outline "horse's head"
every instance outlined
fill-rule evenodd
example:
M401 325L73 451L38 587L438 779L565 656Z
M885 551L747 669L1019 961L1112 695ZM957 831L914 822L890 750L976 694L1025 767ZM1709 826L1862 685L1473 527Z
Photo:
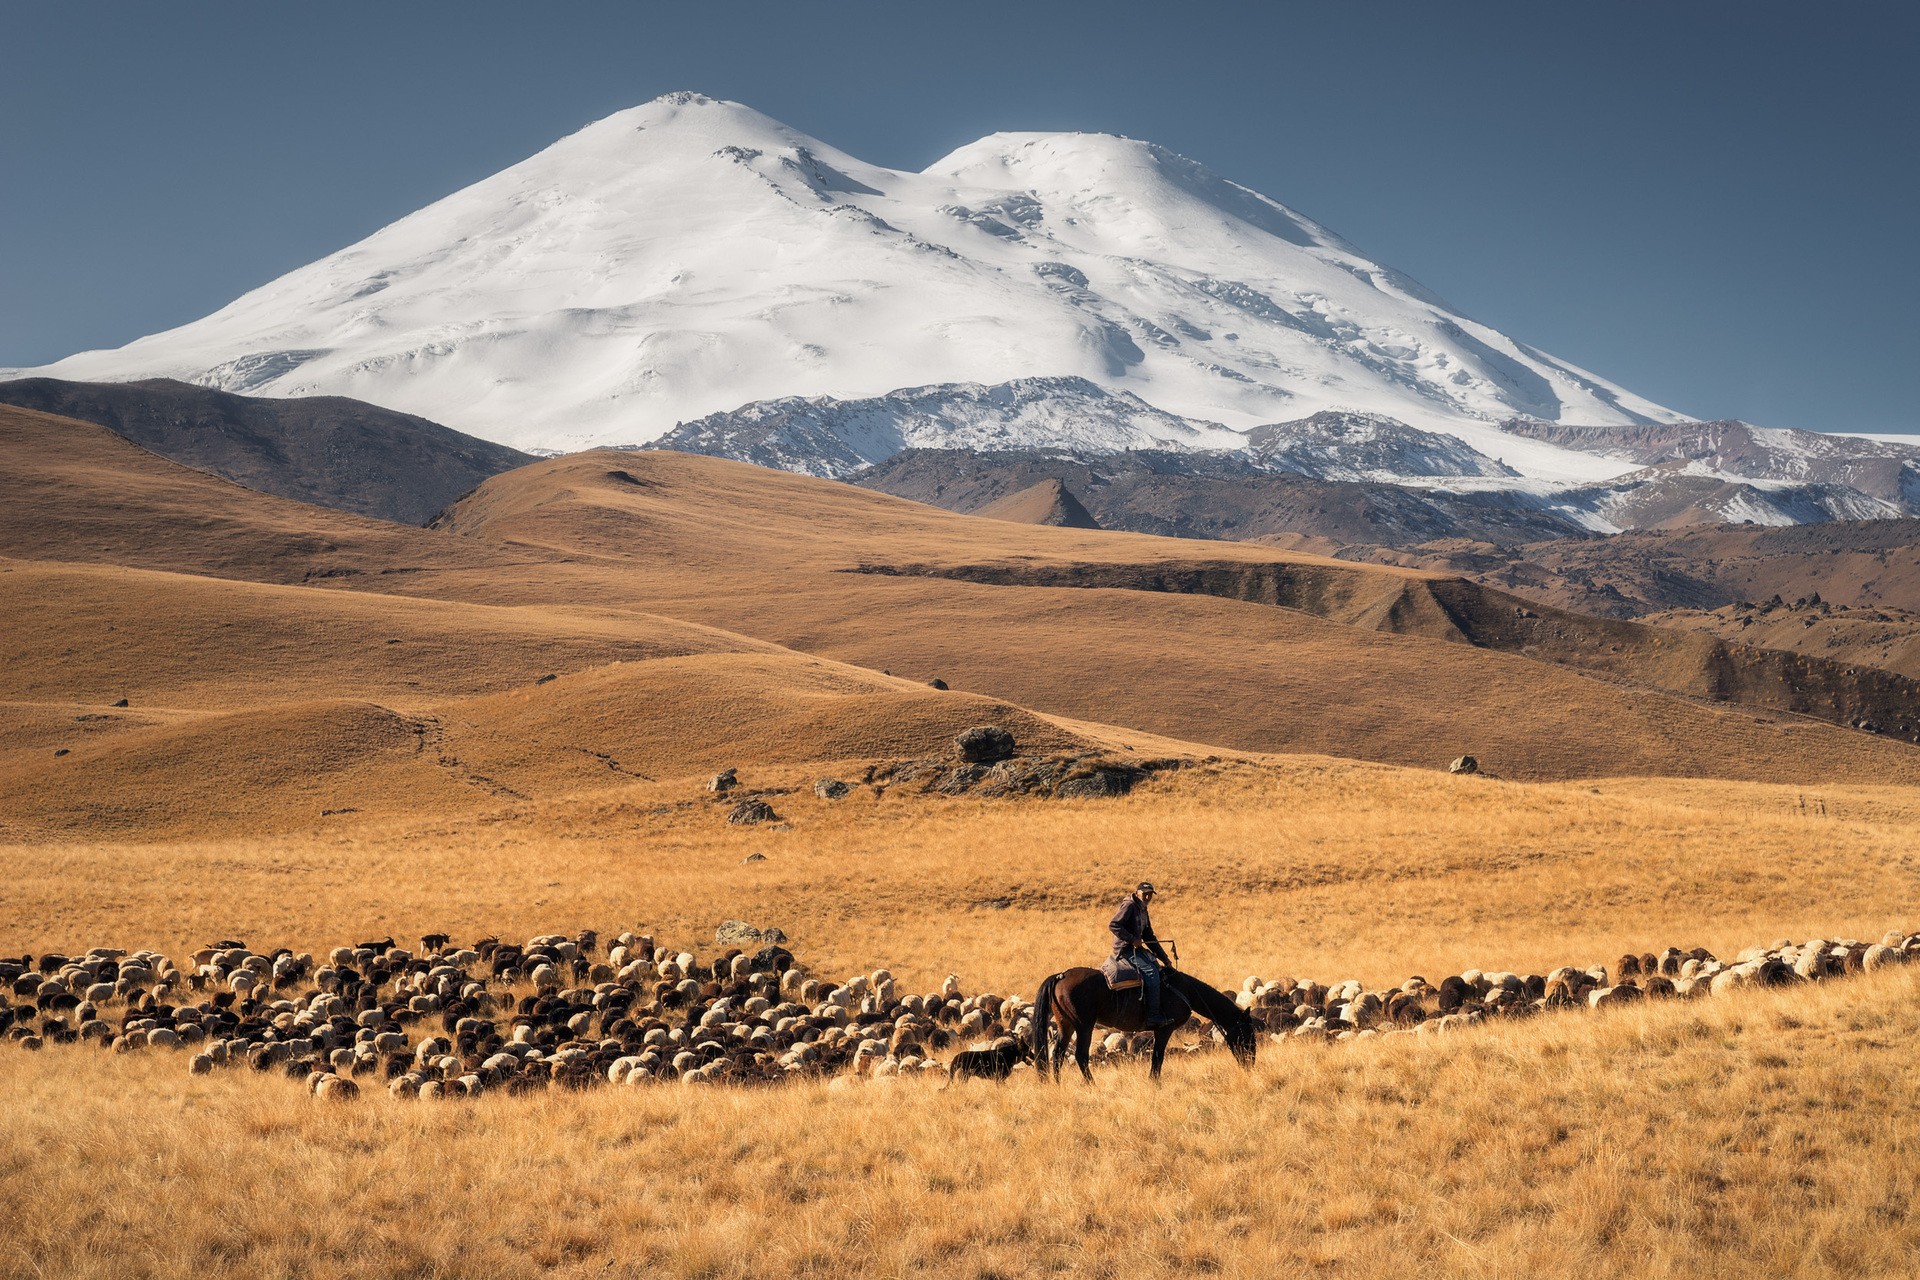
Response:
M1220 1026L1227 1046L1241 1066L1246 1069L1251 1069L1255 1061L1257 1046L1257 1030L1251 1015L1241 1011L1240 1017L1229 1019Z

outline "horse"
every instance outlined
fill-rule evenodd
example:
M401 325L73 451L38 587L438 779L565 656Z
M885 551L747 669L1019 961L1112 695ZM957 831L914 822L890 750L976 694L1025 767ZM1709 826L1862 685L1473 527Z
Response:
M1075 1059L1087 1083L1092 1083L1089 1058L1094 1029L1098 1024L1134 1034L1145 1029L1144 1002L1112 991L1100 970L1078 967L1045 978L1037 992L1032 1028L1033 1059L1043 1078L1048 1070L1051 1032L1057 1021L1062 1035L1051 1049L1051 1078L1057 1083L1070 1036L1073 1042ZM1178 970L1167 968L1162 971L1162 1025L1155 1027L1150 1076L1158 1082L1167 1045L1172 1034L1197 1014L1216 1024L1241 1067L1251 1069L1257 1048L1253 1019L1229 996Z

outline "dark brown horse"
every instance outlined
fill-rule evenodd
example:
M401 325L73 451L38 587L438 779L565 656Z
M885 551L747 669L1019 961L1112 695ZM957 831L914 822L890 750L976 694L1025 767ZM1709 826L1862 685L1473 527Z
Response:
M1088 1062L1095 1026L1105 1026L1130 1034L1145 1030L1144 1003L1135 992L1113 992L1099 969L1074 968L1044 979L1036 996L1032 1030L1033 1061L1044 1077L1050 1066L1052 1079L1057 1081L1071 1039L1077 1064L1088 1083L1093 1082ZM1176 969L1162 970L1162 1026L1155 1028L1150 1075L1158 1081L1170 1036L1197 1014L1217 1026L1242 1067L1252 1067L1257 1046L1253 1018L1225 994ZM1057 1021L1061 1033L1049 1059L1051 1032Z

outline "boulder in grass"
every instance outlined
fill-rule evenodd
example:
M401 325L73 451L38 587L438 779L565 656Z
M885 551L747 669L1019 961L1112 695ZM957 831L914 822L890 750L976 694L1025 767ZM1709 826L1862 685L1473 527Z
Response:
M974 764L992 764L1011 758L1016 752L1016 741L1009 731L997 726L976 726L961 733L956 740L957 755L964 762Z
M840 799L846 796L852 789L844 781L829 778L818 780L814 785L814 792L817 797L830 801Z
M1471 775L1479 772L1480 767L1476 758L1471 755L1463 755L1453 760L1449 767L1449 773L1457 775Z
M929 687L938 691L945 691L949 690L949 685L943 679L936 677L927 682Z
M784 974L794 966L793 954L782 946L772 944L785 941L784 935L777 929L770 929L762 932L762 940L770 943L754 954L751 963L752 970L760 972L774 972Z
M735 805L728 815L727 822L733 825L753 825L778 820L779 816L767 801L756 799L749 799Z
M728 768L714 775L707 784L707 791L715 793L724 793L731 790L738 785L737 770L733 768Z
M715 940L717 944L742 946L760 943L763 937L761 930L744 921L730 919L722 922L715 932Z

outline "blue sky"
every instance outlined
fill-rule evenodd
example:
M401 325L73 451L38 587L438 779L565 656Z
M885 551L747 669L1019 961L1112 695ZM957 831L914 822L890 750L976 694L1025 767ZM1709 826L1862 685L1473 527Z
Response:
M323 5L84 3L9 6L0 29L8 55L0 86L0 365L26 366L182 323L616 110L678 88L739 100L873 162L916 169L966 141L999 129L1095 129L1157 140L1305 212L1481 320L1685 412L1794 427L1920 432L1915 390L1920 182L1920 6L1900 4L1636 3L995 4L355 4Z

